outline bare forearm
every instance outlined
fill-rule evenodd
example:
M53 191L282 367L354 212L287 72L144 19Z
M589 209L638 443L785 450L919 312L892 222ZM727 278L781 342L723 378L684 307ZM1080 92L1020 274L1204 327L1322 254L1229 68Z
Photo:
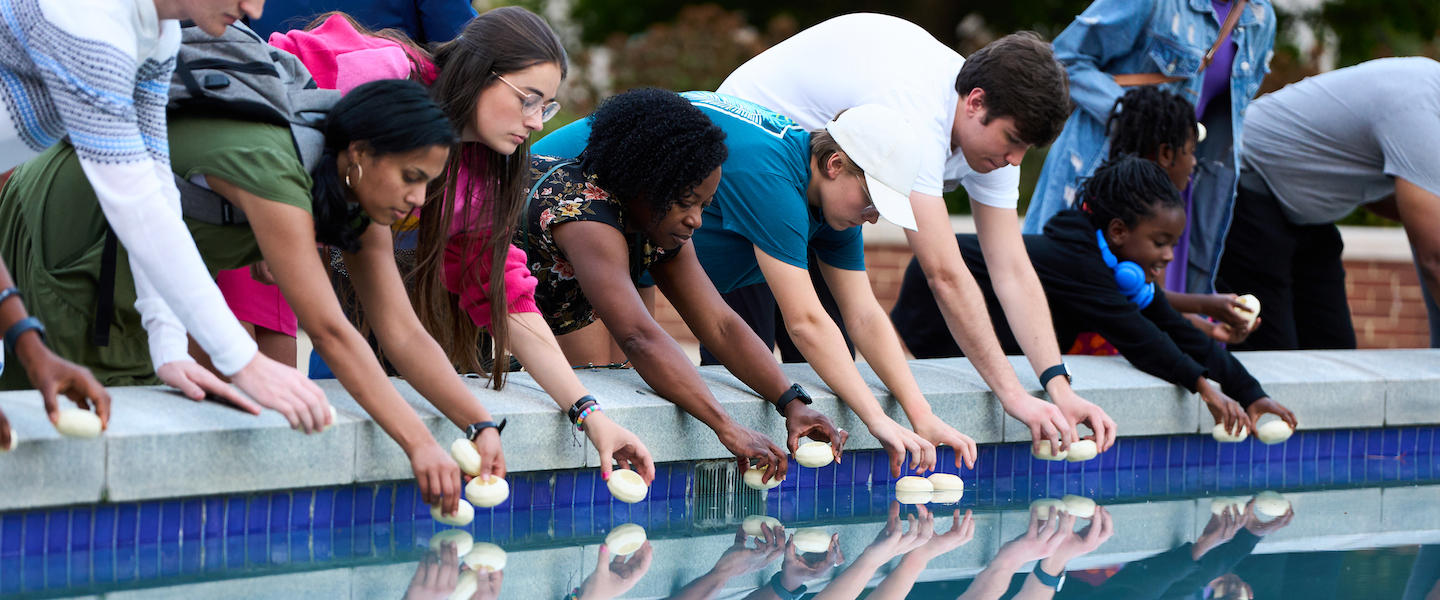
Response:
M1033 576L1027 576L1020 592L1015 596L1015 600L1049 600L1055 596L1055 589L1042 583Z
M433 439L416 413L404 400L384 373L377 359L367 343L353 327L343 327L333 334L311 334L315 348L331 367L339 381L363 409L374 418L384 431L408 453L426 441Z
M775 401L789 388L790 382L771 352L740 317L731 311L717 320L713 326L696 332L697 338L730 372L768 401Z
M956 600L997 600L1007 591L1012 578L1020 566L998 561L992 563L979 573L966 591Z
M715 597L723 588L729 578L726 574L717 572L712 570L699 578L686 585L673 595L669 596L667 600L708 600Z
M1208 296L1201 294L1197 294L1165 291L1165 297L1169 304L1179 312L1184 313L1194 313L1198 314L1204 312L1203 300Z
M887 562L863 553L852 565L839 574L827 584L825 588L815 596L813 600L846 599L852 599L858 597L880 566Z
M479 400L465 387L442 349L416 321L414 329L391 343L387 343L383 337L381 343L387 357L401 375L424 397L458 427L462 428L473 423L491 420L491 415Z
M877 303L871 309L846 320L847 328L851 333L857 349L899 402L912 423L932 413L931 407L922 394L905 358L898 336L888 318Z
M1012 265L998 275L992 266L995 291L1017 341L1037 375L1046 369L1061 362L1061 356L1045 294L1037 275L1026 257L1021 256L1023 264Z
M662 397L678 406L717 432L729 424L731 419L713 396L680 346L656 324L652 323L640 326L637 331L628 334L618 330L612 330L615 339L644 381L658 392Z
M806 360L819 376L868 427L883 419L888 419L871 390L860 375L853 359L849 356L844 339L836 325L823 312L817 315L805 315L793 320L786 316L789 333Z
M510 349L531 376L562 410L568 410L577 400L586 395L587 391L567 361L563 352L541 316L535 313L515 313L510 315Z
M875 600L902 600L906 598L913 587L915 582L926 567L926 561L914 558L908 553L900 562L872 592L867 598Z
M952 267L963 271L947 281L935 276L930 278L930 286L949 330L964 354L988 386L1003 398L1025 393L1011 365L1005 356L994 330L981 290L968 271L960 267Z

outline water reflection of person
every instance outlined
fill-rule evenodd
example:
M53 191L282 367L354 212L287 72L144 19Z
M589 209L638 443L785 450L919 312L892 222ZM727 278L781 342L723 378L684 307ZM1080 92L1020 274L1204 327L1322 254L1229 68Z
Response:
M973 539L975 527L973 516L970 510L966 510L963 519L958 508L953 510L951 528L948 532L935 534L927 541L904 555L897 566L866 598L874 600L899 600L907 597L914 585L916 580L932 559L964 545Z
M1114 532L1113 518L1105 508L1097 507L1089 525L1077 532L1073 530L1078 517L1048 507L1030 512L1030 522L1026 532L1002 546L994 559L975 578L959 600L994 600L1000 598L1009 588L1014 574L1027 563L1037 561L1035 569L1057 576L1064 573L1066 565L1075 558L1092 552L1112 536ZM1026 579L1016 599L1049 599L1055 594L1054 588L1042 583L1033 571Z
M404 600L442 600L450 598L456 591L461 574L469 567L463 567L454 542L442 542L439 548L429 551L420 561L404 596ZM468 600L493 600L498 599L503 581L503 571L476 572L477 589Z
M629 556L618 555L612 556L607 545L601 544L598 551L597 568L578 587L565 597L565 600L606 600L620 596L634 587L650 568L653 552L651 543L647 540L641 547Z
M899 513L900 504L892 501L886 525L877 535L874 541L866 547L851 565L827 584L825 588L815 596L813 600L853 600L861 594L877 570L893 558L926 546L935 538L933 514L923 505L916 505L917 514L907 516L903 528ZM969 519L971 534L973 538L973 519Z
M667 600L707 600L717 597L731 578L763 570L777 558L784 557L781 569L769 582L743 597L747 600L789 599L807 583L822 576L834 566L844 562L844 557L838 546L838 534L832 535L828 551L807 557L797 551L793 542L793 534L787 539L783 526L771 527L763 522L760 526L761 533L755 536L755 547L748 546L748 537L743 528L737 528L733 545L724 552L711 570L670 596ZM774 588L775 584L780 586L788 593L782 597Z
M1221 514L1213 515L1196 541L1139 561L1129 563L1118 573L1097 585L1077 580L1064 588L1058 597L1065 599L1104 598L1108 600L1144 599L1169 600L1209 598L1213 600L1252 598L1254 593L1250 585L1233 573L1236 566L1253 552L1256 545L1263 537L1288 525L1294 516L1293 509L1269 522L1262 522L1253 511L1253 499L1243 510L1228 506Z

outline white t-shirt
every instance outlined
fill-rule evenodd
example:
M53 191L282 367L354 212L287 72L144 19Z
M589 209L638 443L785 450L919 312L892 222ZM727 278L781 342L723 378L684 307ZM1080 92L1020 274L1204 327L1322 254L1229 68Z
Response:
M959 96L953 84L965 59L917 25L900 18L870 13L858 13L837 17L811 27L756 56L733 72L716 91L760 104L793 119L807 130L822 129L837 113L849 108L870 103L885 105L906 115L927 146L925 159L913 191L936 196L964 185L972 201L999 208L1016 208L1019 196L1019 168L1011 165L982 175L971 169L958 149L952 152L950 142Z

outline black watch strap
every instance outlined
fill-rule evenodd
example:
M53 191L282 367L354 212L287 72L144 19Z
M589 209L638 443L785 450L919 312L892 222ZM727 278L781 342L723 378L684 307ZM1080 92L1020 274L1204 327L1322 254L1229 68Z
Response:
M33 316L29 316L13 324L4 334L4 341L5 351L16 355L16 346L19 336L31 330L36 330L43 341L45 337L45 328L39 319Z
M812 404L813 400L803 388L800 384L796 383L780 396L775 405L777 412L784 417L786 406L792 401L798 400L806 405Z
M1066 578L1064 569L1057 575L1050 575L1044 571L1040 563L1037 563L1032 572L1039 582L1054 589L1059 592Z
M576 423L581 413L590 406L594 405L598 405L598 400L592 395L586 395L575 402L567 411L567 415L572 425Z
M483 430L490 428L495 428L497 433L502 433L509 419L502 419L502 421L498 424L493 421L483 421L472 424L466 427L464 431L467 439L473 442Z
M799 600L808 590L807 586L803 584L794 590L787 590L782 583L782 572L777 572L770 580L769 585L781 600Z
M1058 376L1064 376L1068 383L1073 383L1073 379L1064 362L1048 368L1039 375L1039 380L1042 390L1045 389L1050 380Z

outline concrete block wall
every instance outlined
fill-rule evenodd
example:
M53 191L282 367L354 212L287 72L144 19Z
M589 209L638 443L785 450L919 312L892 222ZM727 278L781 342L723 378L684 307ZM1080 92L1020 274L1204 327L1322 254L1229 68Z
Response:
M0 392L0 404L21 439L16 450L0 455L0 510L112 501L129 501L410 479L408 458L334 380L321 383L342 418L330 431L308 436L292 431L278 414L268 411L257 418L214 402L195 403L166 388L112 388L113 414L109 430L97 440L63 439L48 422L38 392ZM1248 353L1240 358L1273 396L1296 412L1301 429L1321 429L1440 424L1440 350L1408 350ZM1206 433L1214 422L1195 395L1131 368L1121 357L1075 356L1069 360L1078 391L1107 410L1123 436ZM536 471L596 467L599 459L528 375L516 374L502 393L484 387L480 379L467 380L473 394L498 418L509 418L509 428L502 438L509 471ZM658 462L730 458L711 430L654 393L633 370L581 371L582 382L604 403L607 415L645 441ZM912 360L912 370L937 416L982 443L1029 441L1029 430L1005 414L966 359ZM775 440L784 441L784 424L767 405L721 367L700 369L720 403L739 422ZM805 364L784 365L791 378L811 390L817 409L851 432L848 449L872 449L880 447L864 426ZM462 433L402 380L392 381L445 448ZM871 370L862 365L861 372L891 417L908 426L903 412ZM1019 357L1012 357L1025 387L1038 397L1040 386Z

